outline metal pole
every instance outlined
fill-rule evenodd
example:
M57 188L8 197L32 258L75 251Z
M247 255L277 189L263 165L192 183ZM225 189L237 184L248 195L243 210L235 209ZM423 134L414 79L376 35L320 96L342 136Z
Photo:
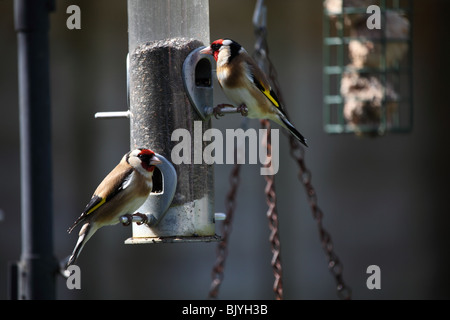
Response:
M54 0L15 0L14 4L15 16L15 25L18 42L18 68L19 90L20 130L21 154L21 205L22 227L22 249L21 260L16 273L17 297L10 297L21 299L55 299L55 276L58 265L53 253L52 191L51 134L50 88L49 81L49 13L54 7Z

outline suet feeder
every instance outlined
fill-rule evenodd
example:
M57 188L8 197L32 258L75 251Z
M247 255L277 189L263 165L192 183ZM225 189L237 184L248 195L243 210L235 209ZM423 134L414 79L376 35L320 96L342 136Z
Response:
M202 133L211 127L211 121L195 108L195 100L200 104L200 110L213 105L212 84L212 62L210 58L195 53L209 41L209 11L208 0L178 0L169 3L166 1L128 0L129 50L127 61L129 110L122 114L130 118L130 149L141 147L148 148L156 152L163 162L155 171L153 177L153 189L143 206L136 211L148 216L146 223L133 223L131 237L124 243L135 244L177 242L207 242L221 240L215 233L214 192L214 167L203 162L199 163L193 160L196 145L192 148L191 163L175 164L171 157L172 148L180 141L172 141L172 133L179 128L195 137L194 131L201 126ZM191 92L186 91L185 78L192 79ZM207 145L202 141L201 149ZM189 66L187 75L185 65Z
M323 83L324 97L324 130L328 133L353 133L366 136L379 136L388 132L399 133L411 132L412 126L413 109L412 98L412 0L324 0L323 28L324 32L324 79Z

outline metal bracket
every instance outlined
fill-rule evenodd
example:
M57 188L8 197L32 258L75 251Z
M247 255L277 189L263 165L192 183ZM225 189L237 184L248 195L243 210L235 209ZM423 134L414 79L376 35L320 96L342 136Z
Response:
M126 76L127 96L127 102L128 110L126 111L101 112L99 112L95 113L95 118L105 119L126 118L130 119L131 115L131 113L129 109L130 108L130 104L129 83L129 54L127 54L126 63L126 70L127 68Z
M175 169L171 162L161 155L156 153L156 156L163 162L157 166L162 174L162 179L163 185L162 192L156 193L150 193L148 200L144 203L145 209L146 207L151 214L149 215L156 219L151 225L157 225L161 221L168 209L172 203L175 193L177 186L177 174ZM149 221L152 222L151 217L150 217Z
M201 54L199 51L206 47L202 46L194 50L188 55L183 64L183 81L188 98L195 109L202 119L204 121L208 120L211 115L211 113L213 102L213 91L212 68L215 62L213 56Z
M121 111L105 112L99 112L95 113L95 118L111 119L118 118L130 118L131 114L129 110L125 111Z

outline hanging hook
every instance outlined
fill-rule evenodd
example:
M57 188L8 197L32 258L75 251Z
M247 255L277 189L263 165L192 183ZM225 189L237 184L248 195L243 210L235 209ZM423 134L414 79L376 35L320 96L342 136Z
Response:
M256 29L266 29L267 17L267 9L264 3L264 0L257 0L255 7L253 18L253 24Z
M267 8L263 0L257 0L253 16L253 22L255 37L256 35L254 50L254 55L253 55L259 66L261 68L265 71L265 61L267 58L267 45L266 41L267 27Z

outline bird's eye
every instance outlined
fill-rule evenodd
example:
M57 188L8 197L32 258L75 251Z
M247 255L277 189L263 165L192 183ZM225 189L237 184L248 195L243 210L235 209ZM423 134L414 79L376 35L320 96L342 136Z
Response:
M149 160L150 159L150 155L146 154L139 154L138 157L140 160L145 162Z
M216 43L211 45L211 49L214 51L218 51L220 49L221 45L221 44Z

